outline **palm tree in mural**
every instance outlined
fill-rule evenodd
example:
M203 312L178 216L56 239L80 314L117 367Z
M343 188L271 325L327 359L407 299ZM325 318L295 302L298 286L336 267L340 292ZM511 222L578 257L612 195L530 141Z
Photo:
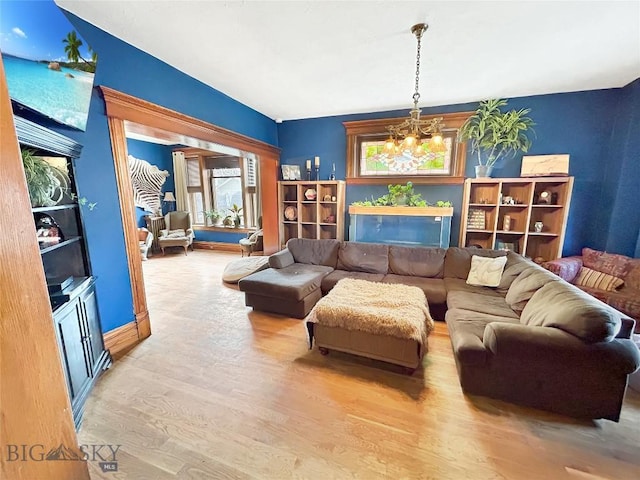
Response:
M70 31L62 41L65 45L64 49L67 56L70 61L76 63L80 60L87 66L86 70L92 73L95 73L97 55L89 46L89 50L92 56L92 61L88 61L81 56L80 52L80 48L83 44L82 40L78 38L75 31Z

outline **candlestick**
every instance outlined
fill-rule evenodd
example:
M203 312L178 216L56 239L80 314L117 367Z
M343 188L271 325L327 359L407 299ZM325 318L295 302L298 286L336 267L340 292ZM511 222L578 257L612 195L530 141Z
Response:
M320 180L319 175L319 165L316 165L315 168L315 177L316 181L318 181Z
M320 158L319 156L315 156L315 167L318 168L320 164Z
M306 169L310 171L311 169L311 161L312 160L308 159L306 161Z
M331 180L335 180L336 176L335 175L335 163L333 163L332 166L332 171L329 178Z

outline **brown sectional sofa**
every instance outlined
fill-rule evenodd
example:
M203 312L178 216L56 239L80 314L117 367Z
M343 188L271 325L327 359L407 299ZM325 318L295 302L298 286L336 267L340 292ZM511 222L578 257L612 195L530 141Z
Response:
M576 288L545 269L512 252L452 247L448 249L396 246L327 240L291 239L286 248L269 258L270 268L249 276L239 282L240 290L245 292L246 304L257 309L303 318L318 300L342 278L361 278L373 281L414 285L425 291L433 318L446 321L463 390L467 393L488 396L576 417L618 419L629 375L640 367L640 352L630 338L635 326L634 320ZM495 288L473 286L466 283L473 255L493 257L507 255L507 263L499 286Z

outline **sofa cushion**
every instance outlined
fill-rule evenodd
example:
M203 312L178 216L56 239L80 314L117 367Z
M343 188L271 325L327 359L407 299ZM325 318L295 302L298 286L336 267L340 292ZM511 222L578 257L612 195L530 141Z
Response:
M466 364L484 364L488 355L483 343L483 338L486 325L495 322L518 323L517 319L498 316L456 308L448 310L445 317L452 345L457 361Z
M633 266L631 258L623 255L607 253L586 247L582 249L583 265L588 268L620 278L624 279Z
M473 255L471 259L471 267L467 279L467 283L471 285L492 287L496 287L499 285L507 258L506 256L490 258Z
M518 315L514 312L506 302L503 297L497 296L491 296L480 293L473 293L462 291L452 291L447 293L447 305L449 309L462 309L509 318L518 319Z
M466 279L450 278L445 277L444 279L445 285L447 292L458 291L473 293L477 293L488 296L495 296L504 298L504 294L500 294L495 289L488 287L468 285L466 282Z
M427 278L415 276L388 274L382 279L382 283L401 284L418 287L423 290L429 304L445 304L447 299L447 293L444 280L440 278Z
M323 293L326 293L334 287L338 281L344 278L351 278L371 281L372 282L381 282L384 277L384 274L377 274L362 272L356 272L341 270L334 270L322 279L321 286Z
M297 238L292 238L287 243L287 248L291 253L297 263L316 265L321 265L336 268L338 252L341 241L330 239L318 239L320 240Z
M488 250L476 248L469 248L449 247L446 252L444 266L444 276L445 278L449 277L463 279L467 279L471 265L471 257L474 255L493 258L501 256L506 256L507 252L500 250Z
M624 284L624 280L605 273L596 271L586 267L582 267L579 272L575 280L575 285L588 287L608 291L614 291Z
M527 303L531 298L541 287L550 282L558 282L560 278L548 271L533 264L530 268L525 270L514 280L506 294L505 299L512 309L519 314L523 311Z
M389 246L389 273L400 275L436 278L443 278L446 249L440 248L410 247L395 246Z
M548 327L558 328L579 338L586 343L609 342L615 338L621 327L621 314L603 303L584 292L563 282L551 282L541 287L531 298L524 308L520 319L521 323L531 326Z
M515 279L526 269L530 268L531 263L520 257L523 260L516 262L512 262L510 265L508 261L496 290L502 294L506 294L506 293Z
M338 252L338 256L337 269L342 270L380 274L386 274L388 271L388 245L357 242L342 242Z
M280 269L269 268L248 276L240 280L238 285L241 291L270 297L299 301L320 288L321 282L324 277L333 270L332 268L318 265L310 265L296 263Z

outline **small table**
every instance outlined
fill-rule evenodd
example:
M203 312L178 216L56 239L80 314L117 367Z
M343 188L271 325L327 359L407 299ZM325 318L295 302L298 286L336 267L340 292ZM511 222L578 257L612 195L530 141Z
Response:
M424 293L420 288L398 284L387 284L349 278L340 280L332 290L316 304L306 319L311 348L314 339L322 354L326 355L331 349L362 356L403 366L409 375L421 364L423 357L427 350L427 336L433 329L433 323Z

